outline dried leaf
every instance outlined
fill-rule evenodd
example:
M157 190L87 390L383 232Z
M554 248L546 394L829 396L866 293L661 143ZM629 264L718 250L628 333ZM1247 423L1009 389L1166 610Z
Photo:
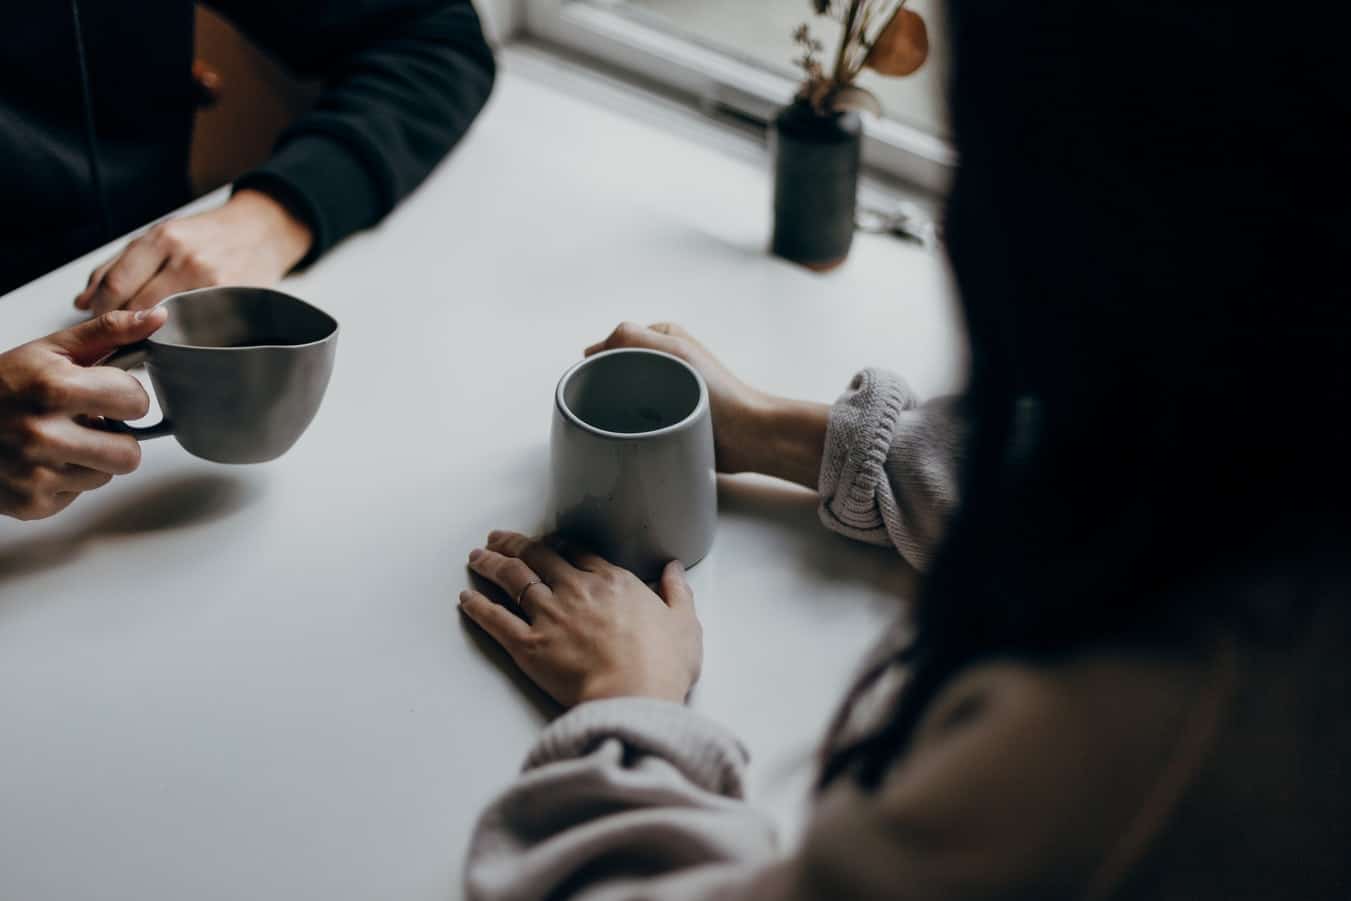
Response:
M838 89L832 94L829 104L830 109L837 112L850 111L866 111L880 117L883 111L879 101L872 93L855 85L849 85Z
M929 52L929 42L926 24L920 15L908 9L900 8L877 37L863 64L884 75L895 76L907 76L918 70L926 60Z

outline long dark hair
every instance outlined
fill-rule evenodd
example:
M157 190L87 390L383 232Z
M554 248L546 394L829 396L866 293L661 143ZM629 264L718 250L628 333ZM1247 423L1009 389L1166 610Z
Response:
M949 200L947 230L971 342L970 440L961 480L962 503L926 578L916 610L917 641L905 653L913 675L888 725L862 745L828 760L822 781L848 770L873 783L897 754L934 693L962 666L996 656L1045 659L1105 642L1183 645L1247 615L1222 579L1263 559L1275 562L1321 536L1350 536L1351 484L1351 288L1351 73L1337 43L1344 32L1311 3L1285 8L1191 0L1043 0L954 0L948 5L955 66L951 94L960 168Z

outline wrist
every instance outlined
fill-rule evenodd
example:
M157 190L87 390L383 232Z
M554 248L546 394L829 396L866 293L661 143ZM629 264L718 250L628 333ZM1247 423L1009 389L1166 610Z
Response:
M268 251L277 263L279 277L289 272L308 254L314 239L311 228L285 205L266 192L251 188L244 188L234 193L227 205L232 211L246 218L257 226Z
M796 483L812 490L817 490L829 418L830 407L824 404L763 395L756 406L753 429L754 471Z
M622 698L640 698L673 702L683 704L688 693L690 685L680 688L678 680L637 680L620 675L597 675L586 680L578 692L574 706L589 702Z

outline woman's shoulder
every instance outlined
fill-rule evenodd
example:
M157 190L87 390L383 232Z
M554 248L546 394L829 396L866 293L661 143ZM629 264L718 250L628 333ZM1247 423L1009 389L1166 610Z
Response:
M866 790L846 776L832 782L822 798L798 863L801 881L823 895L942 898L1209 898L1287 897L1296 883L1309 889L1299 897L1325 897L1351 881L1351 865L1334 846L1351 828L1351 772L1342 764L1351 748L1351 667L1351 606L1341 590L1322 586L1308 603L1308 615L1257 618L1258 629L1236 630L1183 652L1137 647L1086 651L1051 661L995 660L966 668L936 696L878 786Z
M1124 651L1091 652L1051 663L996 661L968 668L935 698L904 750L875 790L865 790L844 777L824 794L801 857L802 879L825 894L909 897L896 883L896 873L906 873L917 897L1008 897L1022 887L1043 898L1080 895L1097 880L1109 880L1119 858L1132 858L1131 846L1146 844L1152 823L1186 787L1189 772L1202 765L1229 688L1226 658L1221 651L1196 657Z

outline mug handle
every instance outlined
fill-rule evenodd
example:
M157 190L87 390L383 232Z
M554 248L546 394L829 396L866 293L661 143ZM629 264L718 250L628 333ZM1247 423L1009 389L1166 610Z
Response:
M99 425L106 431L132 435L138 442L172 434L173 428L170 421L162 416L160 421L150 426L134 426L118 420L104 419ZM148 345L145 340L118 349L98 365L110 366L124 370L129 370L146 361Z

